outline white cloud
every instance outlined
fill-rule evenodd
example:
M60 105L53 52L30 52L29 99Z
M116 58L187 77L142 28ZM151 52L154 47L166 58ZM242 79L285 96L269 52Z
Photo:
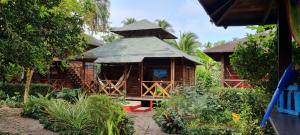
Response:
M201 42L215 42L221 40L230 40L235 37L244 37L246 33L251 31L245 29L244 27L229 27L225 29L221 27L217 27L209 21L211 20L197 0L142 0L111 0L111 16L110 20L113 27L120 26L122 21L127 17L133 17L139 20L142 19L147 19L153 21L156 19L165 19L170 22L173 26L177 36L179 36L180 32L185 32L189 31L193 32L197 34Z

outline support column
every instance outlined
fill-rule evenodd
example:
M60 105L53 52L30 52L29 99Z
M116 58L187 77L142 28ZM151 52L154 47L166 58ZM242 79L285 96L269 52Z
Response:
M225 81L225 62L224 55L222 55L221 58L221 82L223 87L225 87L225 83L224 85Z
M171 60L171 80L172 88L174 88L175 84L174 85L175 81L175 61L173 57Z
M182 68L181 66L182 72L182 85L185 85L186 80L185 67L185 60L184 62L183 58L181 58L181 62Z
M278 57L278 76L280 77L283 73L284 71L292 61L292 42L291 33L288 24L287 9L285 4L285 0L278 0L278 34Z
M86 76L86 70L85 72L86 68L85 65L87 64L84 62L82 62L83 70L83 80L85 80Z
M143 73L144 75L143 71L144 73L143 69L144 71L143 64L143 60L140 64L140 85L141 89L140 87L141 94L141 98L143 94L143 84L142 86L143 80Z

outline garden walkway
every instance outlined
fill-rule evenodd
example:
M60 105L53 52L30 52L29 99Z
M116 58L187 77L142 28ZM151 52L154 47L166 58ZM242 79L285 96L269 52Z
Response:
M137 112L135 113L127 113L130 118L132 118L132 120L134 120L135 135L169 135L164 133L161 130L152 118L153 114L153 112Z
M15 134L26 135L56 135L56 133L54 133L48 130L43 129L43 126L38 122L40 121L32 119L20 117L22 110L21 108L13 108L3 107L1 108L0 109L0 131L3 132L7 132Z

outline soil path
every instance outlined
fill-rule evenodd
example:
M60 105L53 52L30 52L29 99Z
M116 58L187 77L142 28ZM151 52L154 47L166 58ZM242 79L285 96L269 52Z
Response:
M167 134L162 132L161 130L152 118L153 114L153 112L139 112L135 113L127 113L130 118L132 118L132 120L134 120L135 135L169 135Z
M26 135L57 135L57 134L43 128L43 127L39 122L38 120L37 120L26 118L21 117L22 108L13 108L3 107L1 108L0 109L0 131L3 132L7 132L15 134Z

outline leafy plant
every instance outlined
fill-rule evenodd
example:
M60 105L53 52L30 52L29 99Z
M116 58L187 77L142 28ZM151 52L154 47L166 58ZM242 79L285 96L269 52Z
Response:
M133 134L134 130L132 121L125 117L125 113L120 105L112 100L110 97L98 95L84 96L86 95L80 94L73 104L63 99L51 99L47 96L45 97L41 96L38 98L32 98L29 102L25 104L24 109L24 116L38 118L42 124L43 123L45 128L52 130L61 134L97 134L104 135L108 134L112 135L116 134L129 135Z
M0 91L0 100L3 100L7 98L7 96L5 92L1 90Z
M81 90L79 89L75 89L63 88L63 89L55 93L54 92L55 98L63 99L67 101L72 102L72 103L75 102L79 95Z
M172 92L172 97L170 100L162 102L161 107L155 109L155 113L153 118L158 124L164 132L171 133L176 133L190 135L206 134L211 135L252 134L271 134L273 133L269 126L262 129L258 127L258 122L264 113L264 109L269 97L263 90L258 88L252 89L230 89L216 88L209 91L198 90L188 87L183 87L177 89Z
M268 25L264 26L250 26L249 29L256 30L256 34L251 34L247 35L247 41L243 43L236 47L234 52L231 56L230 61L233 68L241 78L249 81L253 86L262 87L269 91L269 92L273 92L278 80L277 63L278 56L277 53L278 47L277 49L276 29L277 29L275 25ZM299 64L300 57L299 53L300 51L300 47L294 42L292 48L293 51L292 56L292 60L294 64Z
M24 84L20 84L4 83L0 83L0 90L1 90L7 94L7 95L11 97L16 96L16 94L18 94L22 100L22 97L19 95L23 95L24 93L23 88L24 90ZM51 85L47 84L31 84L30 89L30 95L37 96L38 94L45 95L53 90L53 87Z

